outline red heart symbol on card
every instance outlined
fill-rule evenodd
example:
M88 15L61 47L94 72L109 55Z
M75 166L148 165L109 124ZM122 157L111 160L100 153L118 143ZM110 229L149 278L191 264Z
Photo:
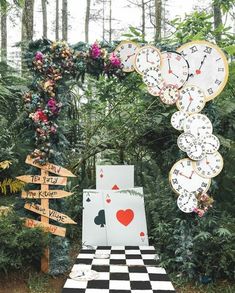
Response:
M125 210L121 210L117 211L116 216L118 221L125 226L128 226L132 221L134 217L134 213L133 210L129 209Z
M111 201L110 197L109 199L108 197L106 200L107 203L110 203Z
M145 235L145 233L144 232L140 232L140 237L144 237Z
M112 188L112 190L119 190L119 187L115 184Z

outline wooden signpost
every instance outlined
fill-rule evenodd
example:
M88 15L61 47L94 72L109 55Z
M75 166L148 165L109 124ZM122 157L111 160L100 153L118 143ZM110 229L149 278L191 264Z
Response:
M41 190L34 190L22 191L21 197L25 199L40 199L41 204L31 203L26 203L24 207L29 210L38 214L41 216L41 221L37 221L33 219L27 218L25 220L25 226L31 228L40 227L46 232L48 232L58 236L65 237L66 229L49 223L49 219L56 221L63 224L77 224L70 217L64 214L58 212L49 208L49 199L53 199L67 197L73 194L62 190L50 190L49 187L51 185L60 185L65 186L67 183L67 177L77 177L66 169L62 167L49 163L41 165L29 156L28 155L25 162L35 167L40 168L42 174L38 175L25 175L16 177L17 179L27 183L36 184L41 184ZM49 271L49 248L46 248L42 257L41 262L41 270L46 273ZM55 174L60 176L49 176L49 172Z

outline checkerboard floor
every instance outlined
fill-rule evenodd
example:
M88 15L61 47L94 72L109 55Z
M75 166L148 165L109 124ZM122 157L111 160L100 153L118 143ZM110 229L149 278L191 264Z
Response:
M98 246L93 249L82 249L77 258L72 270L73 271L80 269L91 269L99 272L99 276L96 280L88 281L76 281L70 278L66 282L62 291L62 293L165 293L176 292L164 269L160 267L157 267L156 260L158 258L156 254L153 246ZM98 259L94 258L96 253L106 254L110 254L110 259Z

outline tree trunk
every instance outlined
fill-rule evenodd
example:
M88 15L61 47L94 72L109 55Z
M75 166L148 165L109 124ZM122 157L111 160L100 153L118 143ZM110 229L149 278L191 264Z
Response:
M47 38L47 0L41 0L42 9L43 23L43 38Z
M112 37L112 0L109 0L109 43L111 43Z
M1 61L3 62L7 62L7 4L6 0L2 0L0 1L1 13Z
M141 4L142 16L142 30L143 42L145 39L145 22L146 24L145 17L145 0L141 0Z
M62 39L66 41L68 40L68 9L67 4L68 4L67 0L63 0L62 3Z
M22 71L23 73L25 68L26 69L27 67L24 60L24 53L27 43L33 39L33 34L34 14L34 0L25 0L23 7L22 16L21 38L21 61Z
M59 39L59 0L56 0L56 12L55 27L55 38L57 42Z
M161 28L162 12L162 1L160 0L155 0L155 38L154 38L156 43L160 41L161 37Z
M89 41L89 28L90 16L90 12L91 0L87 0L86 12L85 21L85 42L88 43Z
M214 22L214 28L215 30L219 28L222 24L222 15L221 8L219 4L215 2L213 2L213 6ZM216 43L219 43L221 40L222 35L221 32L217 32L215 36Z
M104 43L105 40L105 0L103 0L102 13L102 39Z

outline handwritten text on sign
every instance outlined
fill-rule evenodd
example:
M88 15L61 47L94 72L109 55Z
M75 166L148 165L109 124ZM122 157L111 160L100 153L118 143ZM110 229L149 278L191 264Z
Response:
M67 183L67 178L65 177L57 177L49 176L31 175L22 175L24 176L20 176L16 177L17 179L27 183L39 184L52 185L66 185Z
M25 226L31 228L42 227L45 232L49 232L53 234L58 236L65 237L66 231L66 229L62 227L60 227L46 223L40 222L32 219L26 218L25 221Z
M67 169L60 166L55 165L51 163L47 163L43 165L40 164L34 159L29 156L27 156L25 163L26 161L26 163L36 167L52 173L63 176L68 177L76 177L71 171L67 170Z
M73 194L74 193L63 191L65 190L50 190L46 191L38 190L30 190L26 191L22 191L21 198L36 199L48 199L61 198L69 196Z
M26 203L24 207L29 210L37 213L64 224L77 224L71 218L64 214L58 212L54 210L50 209L43 208L41 205L33 203Z

